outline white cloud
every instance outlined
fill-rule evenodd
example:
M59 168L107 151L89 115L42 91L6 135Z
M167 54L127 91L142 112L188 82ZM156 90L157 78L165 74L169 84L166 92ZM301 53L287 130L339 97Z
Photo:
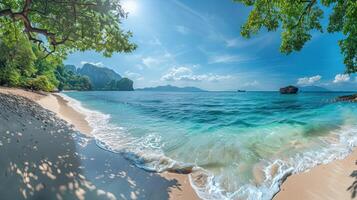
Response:
M133 72L127 71L125 72L125 76L127 76L129 78L136 80L143 80L144 79L141 74Z
M155 66L160 64L161 62L161 60L150 56L143 58L142 61L143 64L148 67L151 68L155 67Z
M227 80L232 78L232 76L228 75L220 75L209 73L210 74L198 75L199 79L204 80L215 82L216 81Z
M206 24L210 23L209 22L209 18L208 20L207 17L200 13L188 6L183 3L180 2L182 1L174 0L173 0L173 4L174 3L181 8L192 15L201 20Z
M190 68L184 67L173 67L175 68L171 68L168 73L162 76L161 80L168 81L176 81L181 80L188 76L191 76L193 72L192 71Z
M217 55L209 57L209 61L208 62L209 64L226 63L231 63L245 61L250 60L249 58L237 55Z
M312 85L321 80L322 76L318 75L315 76L309 77L307 77L299 78L297 82L298 85Z
M226 47L234 47L241 48L254 46L254 47L259 49L262 48L266 47L268 45L273 42L275 35L270 33L267 33L259 37L249 38L251 39L245 39L241 37L233 38L229 38L222 36L221 38L224 42Z
M188 30L190 29L184 26L178 25L179 26L175 26L176 31L184 35L188 34L190 30Z
M98 62L94 63L96 62L81 61L80 63L83 67L83 65L89 63L87 64L91 64L99 67L104 67L104 64L102 62Z
M208 74L203 74L195 75L191 69L187 67L173 67L175 68L171 68L168 73L162 76L161 79L163 81L211 81L211 82L215 81L219 81L229 79L232 77L228 75L219 75L210 73Z
M146 67L151 68L157 68L165 62L172 58L173 56L169 53L165 53L164 55L160 56L155 56L157 57L150 56L142 58L142 62Z
M333 82L333 83L348 82L350 80L350 76L347 74L337 74L335 77L334 81Z

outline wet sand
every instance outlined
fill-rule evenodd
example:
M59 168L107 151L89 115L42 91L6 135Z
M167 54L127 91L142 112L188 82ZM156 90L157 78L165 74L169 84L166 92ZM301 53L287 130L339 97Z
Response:
M354 152L341 160L336 160L330 163L317 166L306 172L290 176L282 185L279 192L274 198L274 200L342 200L355 199L357 194L357 152L355 149Z
M89 199L186 199L199 199L189 183L188 175L169 173L158 174L145 171L134 166L120 155L109 152L101 149L96 145L94 140L90 139L91 128L83 115L79 113L69 106L67 101L55 94L38 94L18 89L0 88L0 94L11 94L24 97L37 102L43 107L55 113L59 117L73 125L75 129L90 137L85 137L71 138L75 131L67 126L66 122L59 120L42 110L45 114L40 117L50 118L52 122L61 123L61 134L51 135L59 130L52 130L50 135L48 130L45 128L40 135L38 130L31 130L40 127L45 127L41 123L36 126L22 122L25 119L33 120L31 114L26 117L22 114L16 116L17 112L14 112L8 116L14 116L18 118L16 123L10 123L10 127L2 123L6 121L0 121L0 128L11 132L22 128L17 123L23 123L27 130L31 135L26 134L31 142L25 142L25 146L32 147L34 141L43 141L47 147L39 149L40 146L36 145L37 151L45 157L49 154L55 154L59 158L48 161L51 163L66 163L66 166L74 166L76 170L65 174L73 176L71 180L66 180L59 174L51 174L54 171L64 171L63 166L56 165L54 170L46 165L46 169L51 169L50 179L54 176L59 178L65 182L60 185L55 182L40 178L40 182L35 185L25 182L29 180L25 177L24 182L19 181L5 173L9 180L18 190L25 189L20 196L12 191L0 191L0 194L7 194L9 198L18 198L31 197L27 199L37 198L39 194L49 197L59 196L64 199L76 199L77 195L85 197ZM0 162L0 168L5 167L12 163L29 163L29 161L24 161L27 155L17 144L10 145L5 149L15 147L15 152L2 151L8 154L0 154L0 158L7 157L9 163ZM70 158L64 161L62 155L57 154L65 148ZM53 184L51 191L58 191L57 194L44 189L39 184L49 185ZM38 171L34 168L32 172L26 172L27 176L30 173L34 175L44 173L40 170ZM33 162L37 167L39 163L48 162L36 158ZM10 155L19 153L19 159L15 161ZM34 113L41 108L38 107L30 112ZM101 186L107 190L99 189L95 190L92 188L100 188ZM27 191L25 187L32 188L32 190ZM27 106L32 105L28 101ZM66 148L68 144L72 148ZM80 173L86 173L86 177ZM5 115L4 111L0 115ZM17 167L12 169L17 171ZM82 183L83 187L78 186ZM103 197L99 198L100 195L104 195ZM58 137L64 137L59 140ZM24 166L27 171L28 167ZM24 188L20 187L25 184ZM36 116L34 120L38 120ZM43 138L43 134L47 136Z
M55 94L50 94L36 101L38 103L43 107L57 114L58 116L74 126L74 127L82 133L88 135L86 136L91 136L92 128L91 128L86 120L84 115L78 112L68 105L68 102L60 96Z

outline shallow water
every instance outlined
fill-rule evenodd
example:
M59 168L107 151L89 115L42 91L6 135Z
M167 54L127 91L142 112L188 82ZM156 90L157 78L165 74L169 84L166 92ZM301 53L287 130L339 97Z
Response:
M139 166L149 170L161 171L191 165L195 166L195 173L191 176L191 180L200 197L207 199L270 199L278 190L278 186L285 175L305 170L317 164L346 156L357 143L357 104L349 103L334 103L334 98L345 93L301 93L297 95L281 95L276 92L248 92L244 93L228 92L206 92L184 93L162 92L66 92L72 105L86 114L98 143L102 147L125 155Z

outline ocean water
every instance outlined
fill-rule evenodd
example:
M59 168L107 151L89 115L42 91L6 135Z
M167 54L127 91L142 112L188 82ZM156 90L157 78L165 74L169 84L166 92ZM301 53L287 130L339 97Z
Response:
M73 107L86 114L86 118L94 129L93 133L99 147L124 155L139 167L149 170L161 172L167 170L192 168L193 172L189 177L192 185L202 199L271 199L278 190L282 181L287 175L304 171L316 165L345 157L357 144L357 103L335 102L334 98L345 93L301 93L297 95L281 95L277 92L248 92L244 93L230 92L201 92L187 93L134 91L136 92L67 92L62 95L68 99Z

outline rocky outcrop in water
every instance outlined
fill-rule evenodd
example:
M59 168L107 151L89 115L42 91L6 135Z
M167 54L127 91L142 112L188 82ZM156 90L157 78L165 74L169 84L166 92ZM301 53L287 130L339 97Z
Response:
M297 93L299 89L297 87L293 86L290 86L292 85L286 87L280 88L280 93L283 94L295 94Z
M357 102L357 94L352 94L354 95L349 95L341 96L337 98L337 101L344 101L353 102Z

